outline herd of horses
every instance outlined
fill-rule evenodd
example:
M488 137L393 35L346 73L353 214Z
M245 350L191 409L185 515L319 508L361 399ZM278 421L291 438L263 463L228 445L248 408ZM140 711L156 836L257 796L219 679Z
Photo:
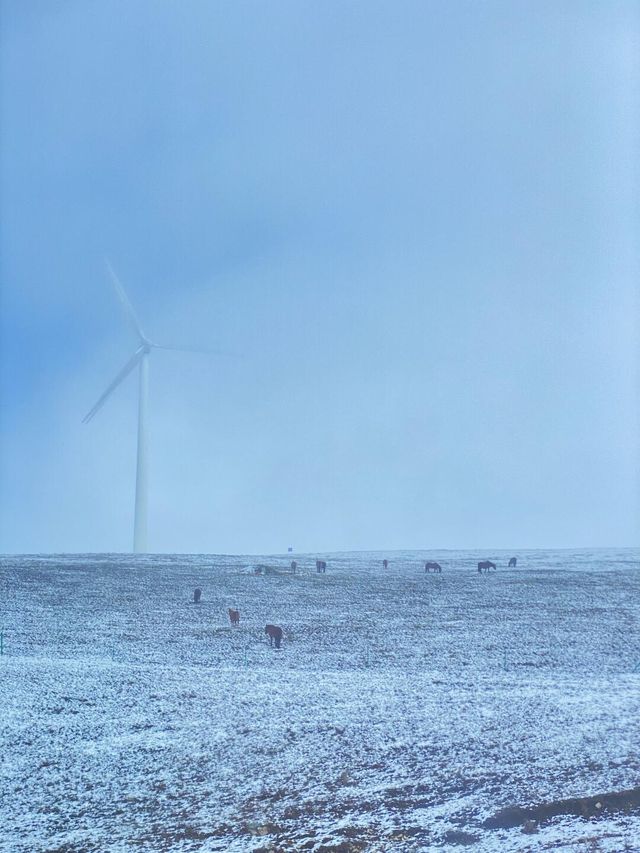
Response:
M484 560L477 563L478 573L481 573L496 570L496 564L488 560ZM442 573L442 567L438 562L432 561L427 561L424 565L424 569L425 573ZM316 560L316 571L326 573L326 569L327 565L325 561ZM511 557L508 563L508 567L517 567L517 557ZM389 562L386 558L383 561L383 568L388 570ZM294 560L290 566L294 572L297 565Z
M496 570L496 564L488 560L478 562L477 567L478 573L488 572ZM424 565L424 569L425 573L442 573L442 567L438 562L432 561L427 561ZM513 557L509 559L508 567L517 567L517 557ZM384 559L383 562L383 568L388 569L388 560Z
M477 563L478 573L487 572L496 570L496 564L488 560L484 560ZM425 573L442 573L442 566L437 562L433 561L427 561L424 565L424 569ZM316 560L315 567L317 573L326 573L327 569L327 562L323 560ZM293 574L296 573L298 564L294 559L290 564L290 569ZM509 568L517 566L517 557L511 557L508 563ZM384 570L388 569L389 561L385 558L382 562ZM261 569L259 566L254 573L262 573Z
M489 560L486 560L478 562L477 567L478 573L488 572L496 570L496 564ZM442 573L442 568L438 562L425 562L425 573L433 572L438 573ZM508 564L509 568L517 566L517 557L511 557ZM388 564L386 560L382 562L385 569Z
M283 636L283 629L279 626L268 623L265 627L265 633L269 640L270 646L280 649ZM496 564L488 560L484 560L477 563L477 573L496 571ZM424 565L424 573L442 573L442 568L440 564L434 561L427 561ZM228 615L232 626L239 626L240 620L240 610L228 607ZM316 560L316 572L326 574L327 562L322 560ZM195 588L193 600L195 604L200 603L202 592L201 588ZM517 566L517 557L511 557L508 564L509 568ZM297 567L297 561L291 561L291 571L295 574ZM390 561L383 559L383 568L387 569Z

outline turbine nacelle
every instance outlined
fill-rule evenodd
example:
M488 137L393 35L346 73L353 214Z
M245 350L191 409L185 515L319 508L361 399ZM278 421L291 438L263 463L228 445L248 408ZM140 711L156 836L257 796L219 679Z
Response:
M193 347L171 346L156 343L148 338L142 329L141 325L130 301L122 285L110 264L107 260L106 266L113 285L124 312L126 320L132 329L139 343L138 347L92 408L83 419L83 423L88 423L102 407L113 392L138 365L144 355L148 355L152 349L159 349L173 351L181 351L202 353L225 354L220 351L214 350L207 350Z

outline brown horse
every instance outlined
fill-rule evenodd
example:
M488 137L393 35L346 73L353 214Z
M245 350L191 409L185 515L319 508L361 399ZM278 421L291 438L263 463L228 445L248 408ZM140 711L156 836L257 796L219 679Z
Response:
M316 560L316 569L317 573L326 573L326 568L327 566L326 561L318 560Z
M270 646L273 646L275 640L275 645L276 649L280 649L283 632L282 628L271 624L267 624L265 628L265 632L269 637L270 642Z
M425 563L425 573L432 571L435 573L441 573L442 569L439 563L431 561Z
M496 565L492 562L487 560L488 561L482 561L478 563L478 573L482 573L484 571L488 572L496 569Z
M385 559L383 561L383 568L386 570L388 567L388 561L389 560Z
M297 562L294 560L292 560L290 566L291 570L295 575L297 568Z
M200 602L202 591L200 588L196 588L194 592L194 603L198 604Z
M239 610L235 609L228 608L228 612L230 620L232 626L235 625L239 625L240 617Z
M516 567L517 563L517 559L516 557L512 557L509 561L508 567Z

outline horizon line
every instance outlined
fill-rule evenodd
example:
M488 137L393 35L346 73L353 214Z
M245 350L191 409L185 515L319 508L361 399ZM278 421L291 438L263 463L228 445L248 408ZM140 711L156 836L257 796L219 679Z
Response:
M45 556L76 557L105 556L116 555L136 558L171 556L234 557L278 557L291 558L295 556L310 556L316 554L350 554L373 553L387 554L413 552L418 553L473 551L484 552L504 552L558 551L640 550L640 544L635 545L559 546L511 547L498 547L494 549L480 546L454 548L450 547L398 548L347 549L274 552L236 552L182 551L151 551L145 552L119 551L68 551L0 552L0 557L36 557Z

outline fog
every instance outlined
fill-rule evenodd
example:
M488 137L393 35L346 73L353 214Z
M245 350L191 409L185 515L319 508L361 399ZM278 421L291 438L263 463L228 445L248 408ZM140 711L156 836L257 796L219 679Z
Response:
M159 351L151 354L149 548L153 551L246 553L359 549L585 547L638 545L639 480L638 319L638 137L640 17L636 3L298 2L70 2L55 4L3 0L0 116L1 312L0 551L127 551L132 545L138 382L131 375L89 424L80 421L137 346L105 272L105 256L113 263L149 337L161 343L220 348L222 356Z

